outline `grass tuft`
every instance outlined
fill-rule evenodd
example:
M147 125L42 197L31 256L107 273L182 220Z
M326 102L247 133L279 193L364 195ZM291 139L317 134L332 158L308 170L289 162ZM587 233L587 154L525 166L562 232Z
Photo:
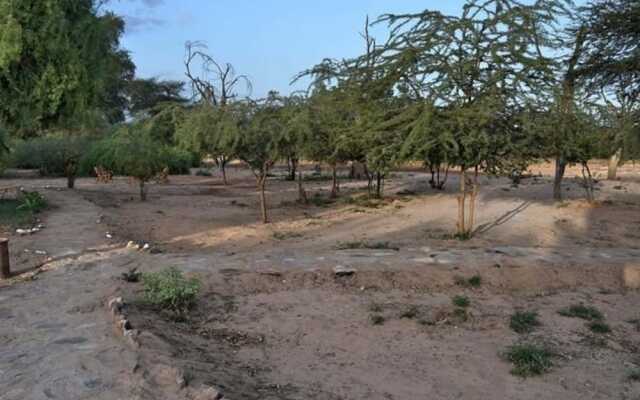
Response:
M569 307L560 310L558 313L563 316L573 318L578 318L590 321L599 321L604 319L603 314L593 306L586 306L582 304L576 304Z
M542 325L538 319L538 312L526 311L528 312L517 312L512 315L510 319L510 328L517 333L521 334L528 333L532 332L536 327Z
M632 368L634 369L630 369L627 373L627 379L631 381L640 381L640 368Z
M588 322L587 326L591 331L592 332L598 334L606 334L611 332L611 328L610 327L607 323L600 321L593 321L589 323Z
M469 287L478 288L482 285L482 277L479 275L475 275L467 279L461 276L458 276L454 277L454 283L458 286L465 287L465 288Z
M466 308L470 306L470 301L468 297L458 295L453 297L452 302L454 306L462 308Z
M553 353L543 346L524 343L511 346L504 354L505 358L514 365L511 373L516 376L527 377L540 375L550 370L553 364L552 360Z

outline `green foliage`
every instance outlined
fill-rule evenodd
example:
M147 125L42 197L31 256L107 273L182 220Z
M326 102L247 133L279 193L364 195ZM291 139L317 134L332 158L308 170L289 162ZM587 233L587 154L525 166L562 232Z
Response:
M627 373L627 379L631 381L640 381L640 368L632 368L634 369L630 369Z
M175 154L164 146L156 142L152 138L140 131L140 125L124 126L116 133L96 144L82 162L84 168L92 168L100 165L116 174L129 176L136 179L139 185L141 200L146 200L146 191L145 184L168 166L169 157ZM176 164L181 168L185 167L178 160Z
M521 334L528 333L532 332L537 326L542 325L538 319L538 313L530 311L522 312L519 311L513 314L510 319L510 328L517 333Z
M190 174L190 168L195 166L197 159L191 152L174 147L163 146L161 153L161 157L165 166L169 168L169 173L173 175Z
M540 375L550 370L553 365L552 361L553 353L543 346L532 344L523 343L509 347L504 356L509 362L513 363L514 367L510 372L514 375L522 377L528 377Z
M200 288L200 284L198 280L194 278L190 279L185 278L181 271L175 268L169 268L159 272L147 273L142 274L142 280L144 291L144 299L151 304L162 307L179 314L187 311L195 304L196 298Z
M8 166L12 168L29 169L38 169L43 176L53 176L57 177L64 176L88 175L90 170L79 168L80 160L95 140L89 137L73 136L48 136L44 137L16 141L12 147L8 162Z
M470 299L465 296L457 295L452 298L452 304L457 307L462 308L466 308L470 306Z
M122 91L122 82L133 74L134 67L127 53L119 49L119 38L124 30L124 21L113 14L99 12L96 0L65 1L61 0L23 0L0 2L0 117L11 131L21 137L31 136L52 128L87 128L124 119L123 113L125 100Z
M385 317L379 314L371 314L370 316L370 320L373 326L374 325L383 325L385 321Z
M587 306L583 304L576 304L560 310L558 313L563 316L573 318L578 318L590 321L600 321L604 319L603 314L599 310L592 306Z
M24 208L19 207L23 204L18 200L0 199L0 226L15 228L30 225L33 221L34 218L32 213L28 210Z
M454 281L456 285L464 287L469 287L478 288L480 287L482 283L482 279L480 275L475 275L467 279L461 276L458 276L454 277Z
M44 196L43 196L38 192L34 191L32 192L23 192L22 196L21 203L17 208L18 211L25 211L34 214L39 212L43 210L47 207L47 202Z
M602 321L592 321L587 324L587 326L590 330L592 332L598 334L606 334L611 332L611 330L610 326L606 323Z

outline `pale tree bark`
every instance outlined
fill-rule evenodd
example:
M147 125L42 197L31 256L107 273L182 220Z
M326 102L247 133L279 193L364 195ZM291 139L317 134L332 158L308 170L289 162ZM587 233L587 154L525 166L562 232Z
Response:
M458 202L458 220L457 227L458 235L463 236L466 232L465 215L466 193L467 195L466 186L466 171L462 168L460 175Z
M617 180L617 172L622 156L622 149L620 148L610 157L608 165L608 180Z
M308 204L308 200L306 192L303 186L302 172L298 172L298 190L299 196L298 201L303 204Z
M267 175L266 171L261 173L258 179L258 183L260 198L260 203L262 222L266 225L269 221L267 206L265 190Z
M554 200L561 201L563 196L562 195L562 182L566 169L567 163L563 157L557 157L555 163L555 171L553 191L553 196Z

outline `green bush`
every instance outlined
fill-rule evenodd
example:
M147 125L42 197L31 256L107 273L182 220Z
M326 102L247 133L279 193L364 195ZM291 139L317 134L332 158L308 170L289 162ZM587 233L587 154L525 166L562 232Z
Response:
M180 149L172 147L165 147L162 152L162 156L165 164L169 169L170 174L176 175L183 174L190 174L190 168L193 167L195 162L193 154L185 150Z
M461 308L466 308L470 306L470 301L468 297L464 296L457 295L453 297L452 302L454 306Z
M116 175L131 175L130 168L134 163L130 156L141 155L145 151L152 147L153 157L148 156L140 161L148 165L154 164L158 167L156 173L167 167L170 174L188 174L196 162L195 158L190 152L180 149L163 145L154 141L149 137L140 132L132 132L125 129L115 134L93 144L82 159L80 169L90 174L97 165L112 171Z
M537 326L542 325L538 319L538 313L530 311L525 311L523 312L517 312L512 315L510 319L510 325L511 329L517 333L523 334L524 333L529 333L534 330Z
M93 139L87 137L73 136L49 136L19 141L17 141L11 146L11 150L7 163L9 168L30 169L38 169L43 176L54 176L56 177L74 175L87 175L89 171L83 170L77 168L79 162L87 148L89 148Z
M47 202L45 198L38 192L24 192L23 197L21 203L17 208L18 211L23 211L31 213L37 213L39 212L47 207Z
M583 304L575 304L567 308L561 309L558 313L563 316L573 318L578 318L590 321L599 321L604 319L603 314L599 310L592 306L587 306Z
M200 287L200 282L196 279L187 279L178 269L171 267L159 272L151 273L146 273L142 275L142 280L144 291L144 299L151 304L165 308L176 313L183 313L189 310L194 304Z
M545 347L534 344L525 344L512 345L504 354L504 357L515 366L510 372L514 375L524 377L540 375L548 371L553 366L551 358L554 354Z

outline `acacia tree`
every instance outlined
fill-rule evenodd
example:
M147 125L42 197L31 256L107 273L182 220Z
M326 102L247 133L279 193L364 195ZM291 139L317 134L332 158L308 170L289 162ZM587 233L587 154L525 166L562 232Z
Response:
M552 45L550 35L556 16L563 10L559 1L537 1L532 5L524 5L514 0L497 0L479 1L471 0L464 5L461 16L447 16L435 11L427 11L417 14L385 15L378 21L388 23L391 29L391 37L382 49L382 62L375 67L386 71L382 84L396 89L401 85L409 89L413 97L427 105L418 115L412 129L415 135L429 133L423 122L439 114L445 136L432 142L446 145L440 146L413 146L421 159L432 150L442 149L444 153L434 159L434 164L444 160L460 169L460 193L458 199L458 236L467 238L472 234L475 220L475 202L478 192L478 174L480 170L495 174L503 166L510 137L517 127L512 124L514 111L540 91L542 83L551 78L553 61L543 56L543 46Z
M332 172L332 185L330 197L336 198L339 190L339 183L337 171L338 164L350 160L349 142L344 139L349 137L348 132L352 128L354 120L353 107L344 88L340 87L327 88L321 84L312 94L309 100L310 128L306 133L303 153L309 159L330 164Z
M231 103L237 101L241 96L247 97L251 95L252 85L248 77L242 74L237 74L232 64L228 63L221 63L207 52L207 46L201 42L186 42L185 47L185 73L191 86L193 94L193 100L197 103L209 106L209 108L202 108L208 112L212 110L216 113L225 113ZM224 183L227 184L226 173L226 167L230 159L229 146L210 146L210 150L215 152L209 154L214 158L222 173ZM215 129L208 131L215 135L207 141L211 143L221 143L215 136L216 132L221 132ZM227 120L223 117L218 116L223 121ZM199 73L195 69L199 67Z
M607 142L605 146L610 156L608 174L608 179L616 179L618 166L623 159L631 156L634 146L640 138L640 111L638 111L640 100L640 20L640 0L600 0L590 1L582 11L583 22L585 29L585 45L584 56L578 68L578 75L586 81L586 85L591 91L599 93L602 100L608 132L606 136Z
M142 130L140 126L135 124L121 127L114 135L104 140L92 149L93 154L89 154L86 158L94 165L100 165L118 174L129 176L137 182L141 201L147 201L147 189L146 184L166 167L165 153L161 144L154 140Z
M179 125L176 131L177 140L180 146L194 153L199 155L201 159L211 155L217 155L221 169L224 185L228 184L225 164L234 157L233 141L235 136L238 135L238 122L236 117L232 111L212 107L207 104L199 104L186 111L186 115Z
M261 219L264 224L269 222L268 209L266 195L266 184L270 170L281 156L278 151L277 136L283 127L278 117L280 105L276 98L268 98L260 102L240 103L234 104L232 110L238 122L239 131L233 142L233 152L240 160L244 161L254 174L260 199Z
M606 133L604 139L603 147L609 156L608 171L608 180L617 180L617 171L620 164L626 160L633 159L638 157L637 151L640 140L640 92L636 93L625 91L628 86L625 82L621 80L618 87L610 86L608 90L602 94L601 98L604 105L602 108L602 115L606 129Z

